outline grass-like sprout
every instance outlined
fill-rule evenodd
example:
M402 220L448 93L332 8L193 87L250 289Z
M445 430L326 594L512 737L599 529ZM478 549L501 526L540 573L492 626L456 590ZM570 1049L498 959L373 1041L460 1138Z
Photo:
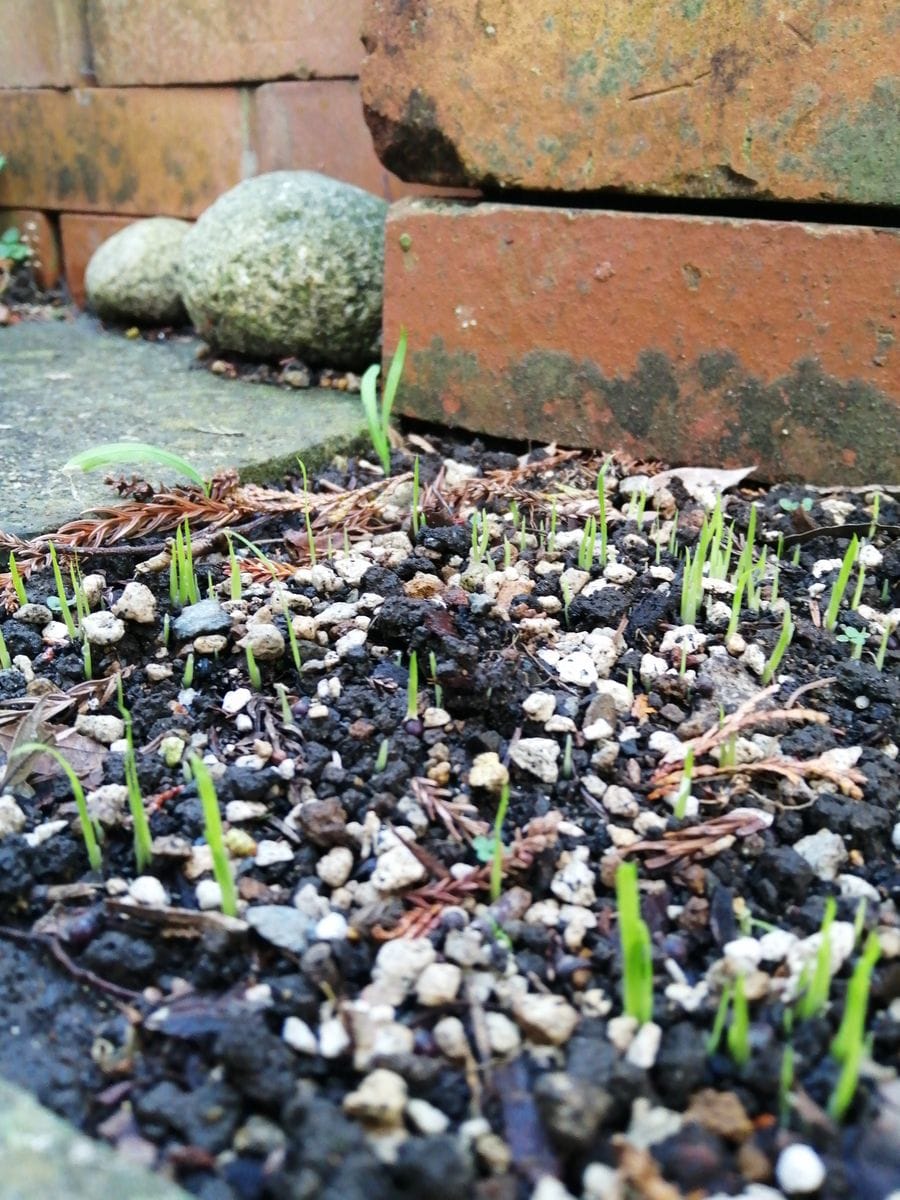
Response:
M749 1028L749 1012L745 989L744 975L740 973L735 980L733 990L731 1019L726 1036L727 1046L732 1059L739 1066L743 1066L749 1061L750 1055Z
M572 777L573 769L573 743L572 734L568 733L565 739L563 757L561 767L561 777L567 780Z
M830 896L826 899L820 933L820 941L811 976L808 980L806 988L799 1000L797 1007L800 1017L805 1020L811 1019L823 1011L827 1005L831 979L831 954L830 929L836 914L837 908L835 898Z
M724 1029L735 986L729 982L723 989L716 1011L712 1029L706 1040L706 1052L710 1055L714 1054L718 1049Z
M9 754L10 759L24 755L43 753L47 754L55 760L67 777L76 804L81 832L91 869L99 872L102 866L102 856L95 827L90 818L82 785L76 773L66 758L58 749L41 742L28 742L16 746Z
M854 611L859 608L862 598L865 582L865 568L861 560L858 564L857 582L850 602L850 609Z
M287 690L284 684L280 682L275 682L274 688L279 700L281 712L282 721L285 726L290 726L294 725L294 720L288 696Z
M670 556L674 558L677 552L677 536L679 520L679 513L676 511L671 523L670 531L667 546L667 551Z
M386 477L390 475L390 451L389 430L390 418L405 361L407 346L406 329L401 329L397 347L391 363L379 405L376 388L377 381L381 368L377 364L368 368L361 380L361 398L372 444Z
M293 624L290 612L285 603L285 595L282 588L281 601L282 599L282 608L285 614L288 637L289 648L293 664L298 675L301 673L302 663L300 651L297 636Z
M589 515L586 519L581 539L579 543L577 557L577 566L584 571L590 571L593 564L597 533L597 520L593 515Z
M778 639L764 668L761 679L763 686L767 686L771 681L793 637L794 627L790 606L785 602L782 625Z
M735 589L732 599L730 620L726 630L726 640L734 636L738 629L741 613L742 601L749 577L751 568L739 568L739 573L735 581Z
M232 917L237 916L237 897L229 858L224 845L220 811L214 784L206 766L198 756L194 755L190 761L191 770L196 784L204 819L204 835L211 852L214 877L220 888L222 913Z
M423 522L423 516L420 505L420 470L419 455L414 456L412 488L411 517L411 528L414 540L416 539Z
M133 829L133 841L136 864L139 872L152 861L152 841L147 814L142 800L133 739L133 718L125 704L121 676L117 682L117 706L125 726L126 751L124 757L124 774Z
M407 698L406 721L415 721L418 716L418 666L417 651L410 651L409 660L407 690Z
M865 1040L865 1026L872 972L881 952L878 934L873 930L867 938L863 952L855 967L847 988L844 1010L840 1026L831 1045L831 1054L843 1066L828 1105L828 1111L833 1120L842 1120L850 1106L856 1091Z
M297 461L303 482L304 495L306 502L304 512L304 517L309 557L311 566L315 566L317 562L316 545L312 529L310 507L307 469L302 459L298 457Z
M863 896L859 901L854 916L854 946L858 947L862 939L862 936L865 931L865 921L868 903L867 897Z
M128 463L154 462L174 470L183 475L201 488L206 496L210 495L209 485L192 465L177 455L153 444L132 442L117 442L95 446L70 458L61 468L65 472L80 470L87 472L99 468L106 468Z
M490 898L493 903L499 898L502 889L504 846L502 839L502 832L509 805L509 784L505 783L502 787L494 822L490 880Z
M252 651L252 647L248 644L245 648L245 652L249 681L254 690L258 691L262 690L262 678L259 666Z
M1 630L0 633L0 668L6 670L11 668L12 662L6 642Z
M76 641L79 636L77 627L71 613L64 585L55 547L51 541L49 545L49 552L62 619L65 623L68 635L72 641Z
M8 561L10 580L17 598L20 607L28 603L28 600L22 577L17 565L15 554L11 552Z
M170 601L174 607L182 607L200 602L199 587L194 566L189 522L186 518L183 523L177 527L171 550L169 582Z
M512 545L504 535L502 544L503 548L503 561L504 569L509 569L512 564Z
M234 541L229 531L226 535L228 547L229 573L229 591L230 599L234 604L241 599L243 593L239 562L234 547Z
M434 693L435 706L441 709L443 698L443 690L438 680L437 663L436 656L433 650L428 655L429 667Z
M390 739L384 738L380 743L374 766L375 773L379 773L383 772L387 764L390 748Z
M606 568L608 557L608 528L607 513L606 480L609 467L612 459L607 458L599 470L597 480L598 518L598 527L600 539L600 561L601 567Z
M653 973L650 931L641 916L638 886L637 864L625 862L617 868L615 882L623 973L622 988L624 1012L642 1024L651 1020L653 1015Z
M842 599L846 590L852 570L858 556L859 548L859 538L854 534L851 539L846 550L836 579L832 589L828 605L823 621L825 628L831 630L835 628Z
M694 625L703 600L703 581L706 553L708 546L708 535L704 537L704 531L709 528L706 524L693 554L689 548L685 549L680 605L680 618L683 624Z
M93 677L93 668L91 647L89 641L85 638L82 644L82 657L85 679L90 681Z
M185 689L191 688L193 682L195 661L194 652L190 650L185 659L185 663L182 678L182 687Z
M686 814L687 805L691 792L694 758L694 746L689 746L684 757L682 778L674 806L674 814L677 820L683 820Z
M472 566L477 566L486 558L490 539L490 529L487 514L480 510L476 510L473 514L471 520L471 539L470 562Z
M874 657L875 666L879 671L883 670L889 639L895 627L892 622L886 620L882 633L877 650Z
M571 588L566 579L560 579L560 587L562 595L564 617L567 627L569 624L569 613L571 604L573 598Z

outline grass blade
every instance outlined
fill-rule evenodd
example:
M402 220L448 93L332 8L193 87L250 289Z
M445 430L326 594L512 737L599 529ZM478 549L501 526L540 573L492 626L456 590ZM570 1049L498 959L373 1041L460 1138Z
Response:
M209 486L197 470L183 458L156 445L136 442L115 442L95 446L72 457L61 467L64 472L79 470L86 472L103 467L115 466L127 463L153 462L170 468L185 476L200 487L205 495L209 496Z

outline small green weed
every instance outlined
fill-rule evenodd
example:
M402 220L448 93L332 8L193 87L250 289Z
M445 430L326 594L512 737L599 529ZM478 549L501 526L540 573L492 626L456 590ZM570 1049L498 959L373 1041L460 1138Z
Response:
M651 942L649 930L640 913L637 865L626 861L617 868L615 882L623 974L622 983L624 1012L642 1024L651 1020L653 1015L653 975Z
M31 754L46 753L56 761L65 774L70 784L78 813L79 823L91 870L99 871L102 867L102 856L95 827L89 816L86 800L81 782L69 762L59 750L42 742L28 742L17 745L10 753L10 758Z
M189 763L197 788L204 819L204 835L212 855L214 877L220 888L222 912L227 916L237 916L237 896L229 858L225 849L218 801L213 781L206 766L198 756L194 754Z
M376 387L381 368L376 364L368 368L361 380L361 398L372 444L386 477L390 475L390 445L389 434L390 418L405 361L407 346L407 332L402 328L397 348L391 363L379 405Z
M129 442L118 442L97 445L72 457L63 465L62 470L67 473L79 470L86 472L99 468L106 468L129 463L153 462L176 471L201 488L206 496L210 495L209 485L192 465L179 456L161 447L149 443Z

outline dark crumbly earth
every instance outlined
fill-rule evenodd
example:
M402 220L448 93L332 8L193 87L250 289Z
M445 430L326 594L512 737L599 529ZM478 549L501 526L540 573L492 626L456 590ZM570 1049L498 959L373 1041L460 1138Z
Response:
M121 511L74 523L52 536L64 568L77 562L79 636L70 638L47 561L47 542L0 538L25 578L26 608L6 574L0 744L6 763L0 803L0 1072L27 1085L49 1106L208 1200L464 1200L805 1195L883 1200L900 1190L900 824L897 750L900 569L898 489L776 489L612 458L603 477L608 540L602 536L597 455L458 442L421 430L394 453L390 480L362 460L341 460L308 484L261 490L218 479L211 494L121 482ZM652 943L652 1020L625 1013L615 878L622 862L639 864L641 909ZM830 1048L871 935L877 939L857 1085L840 1116L834 1107L843 1069ZM238 915L224 916L194 774L199 756L215 782ZM55 746L81 778L101 841L102 869L90 870L70 783L52 757L15 749L36 739ZM118 682L131 720L137 778L153 841L152 861L136 866ZM695 554L723 485L720 561L682 608L686 548ZM201 603L172 602L171 535L188 518ZM755 505L754 572L728 629L751 509ZM861 546L832 629L828 605L851 537ZM788 604L794 633L780 663L771 663ZM749 1005L749 1028L720 999L741 989ZM227 528L242 577L230 578Z

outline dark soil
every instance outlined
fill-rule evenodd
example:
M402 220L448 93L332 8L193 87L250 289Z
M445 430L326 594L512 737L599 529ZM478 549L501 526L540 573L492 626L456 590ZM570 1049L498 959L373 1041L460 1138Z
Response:
M900 701L898 489L731 488L721 502L734 534L726 581L711 580L694 623L679 616L685 547L695 549L713 494L702 504L690 479L672 477L642 505L631 493L651 486L662 467L612 459L607 478L608 556L604 567L599 533L587 571L577 567L586 518L597 515L598 456L447 439L426 429L408 436L386 482L363 461L340 460L309 485L316 563L311 563L300 480L260 493L258 512L225 480L210 503L189 488L163 497L131 481L120 522L71 525L54 538L66 571L74 538L81 578L98 574L94 610L115 609L128 582L147 584L157 605L147 624L126 617L115 641L84 651L66 635L43 543L0 538L16 554L33 608L21 613L10 583L1 628L11 663L0 671L0 748L8 757L0 818L0 1069L91 1133L145 1156L206 1200L369 1200L613 1196L613 1171L628 1197L737 1194L753 1183L784 1184L787 1146L813 1150L815 1196L885 1200L900 1184L900 891L897 735ZM653 1019L638 1032L624 1015L614 875L625 858L640 863L642 913L652 937ZM878 934L860 1082L842 1121L827 1115L841 1068L829 1051L868 932ZM117 680L133 722L137 775L155 846L149 868L135 866L122 742L102 745L88 717L118 717ZM196 784L185 763L200 754L213 774L239 900L237 919L220 914ZM81 776L102 835L103 872L90 872L70 786L50 757L15 757L15 740L54 742ZM180 516L189 515L203 607L172 604L167 540ZM749 1057L740 1065L728 1036L708 1044L721 994L740 975L750 1004ZM757 506L757 597L744 597L737 634L727 636L734 573L753 503ZM827 1002L814 1017L800 1016L829 896L836 901ZM834 630L824 620L842 557L854 533L864 545L862 583L854 568ZM266 554L264 563L236 538L243 586L233 593L221 527L231 524ZM768 688L759 680L781 632L786 599L795 633ZM500 886L492 886L495 821L504 778L509 779ZM685 815L674 816L687 742L696 750ZM425 524L411 530L413 454L418 454ZM284 607L289 606L302 668L293 663ZM259 681L251 680L244 641L256 645ZM480 562L471 561L483 518L489 536ZM419 684L409 712L408 679L415 650Z

